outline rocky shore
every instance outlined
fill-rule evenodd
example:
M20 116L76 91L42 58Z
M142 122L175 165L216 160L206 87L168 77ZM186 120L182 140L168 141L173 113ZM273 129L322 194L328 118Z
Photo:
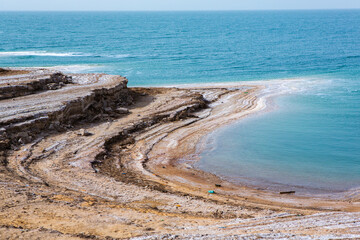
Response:
M261 85L203 86L156 88L127 88L127 78L102 74L65 74L47 69L0 69L0 239L81 239L85 238L100 239L232 239L242 237L246 239L278 239L282 238L301 239L327 239L360 238L360 208L359 197L356 193L339 200L313 198L267 192L229 183L212 174L200 171L193 167L204 136L217 128L264 108L264 97L272 95L263 90L268 87Z

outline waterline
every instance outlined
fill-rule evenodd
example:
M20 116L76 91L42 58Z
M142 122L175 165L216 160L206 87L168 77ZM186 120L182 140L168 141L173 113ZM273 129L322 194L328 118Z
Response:
M346 111L346 106L338 96L317 94L334 85L332 79L329 84L307 85L303 88L296 81L295 85L287 85L287 92L284 84L274 85L268 84L273 88L267 88L267 103L266 114L255 114L233 125L220 129L209 136L205 142L209 146L201 155L201 160L198 165L200 169L212 172L229 180L270 190L294 189L303 193L330 193L356 190L360 184L360 160L357 156L360 142L355 113ZM334 101L334 109L325 108L329 101ZM280 96L270 92L284 93ZM326 80L322 80L318 83L326 83Z

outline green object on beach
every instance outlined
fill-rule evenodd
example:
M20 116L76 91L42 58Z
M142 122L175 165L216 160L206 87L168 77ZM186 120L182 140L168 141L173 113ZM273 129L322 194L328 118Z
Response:
M213 190L209 190L208 193L213 194L216 192Z

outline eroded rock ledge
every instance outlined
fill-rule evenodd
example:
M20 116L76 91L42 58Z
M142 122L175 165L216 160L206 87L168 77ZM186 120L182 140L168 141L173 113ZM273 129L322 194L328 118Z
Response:
M6 78L2 77L2 80L8 80L0 83L0 100L33 94L40 91L52 90L56 90L61 88L67 84L72 84L72 77L65 75L61 73L54 73L48 76L40 76L37 79L36 76L31 76L34 77L24 81L18 80L20 81L14 81L16 77ZM4 75L12 72L11 70L7 70ZM1 70L0 75L1 77Z
M0 112L0 152L35 140L50 133L65 131L74 127L80 122L87 123L107 119L115 118L126 112L117 110L118 108L131 105L133 102L134 93L127 88L127 79L117 76L111 76L102 74L91 76L78 74L73 76L68 76L61 73L44 70L38 70L19 75L10 74L12 70L6 70L6 76L0 76ZM92 78L90 83L87 81Z

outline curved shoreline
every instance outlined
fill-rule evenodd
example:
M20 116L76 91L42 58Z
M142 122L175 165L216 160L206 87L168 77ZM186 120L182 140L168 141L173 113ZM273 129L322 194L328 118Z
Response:
M212 174L192 168L185 160L193 160L200 140L208 133L262 108L260 95L270 93L263 85L210 86L179 88L126 88L126 78L101 74L74 75L74 82L61 86L57 89L32 92L28 95L0 101L4 110L2 120L8 117L7 111L18 109L14 121L29 126L27 134L13 131L14 125L3 121L4 128L1 133L0 158L0 237L18 237L54 239L108 238L123 239L135 237L161 239L177 235L184 239L196 237L204 239L256 236L269 238L313 236L346 237L352 236L359 237L360 203L357 195L345 201L275 194L229 183ZM54 116L39 124L29 120L28 116L38 117L38 111L46 108L40 113ZM59 109L49 108L48 104L42 100L42 96L49 96ZM19 76L5 76L15 83L27 74ZM59 129L49 129L50 124L56 124ZM31 108L27 107L30 99L33 104ZM57 123L58 112L62 121ZM207 192L215 189L215 194ZM184 156L192 157L184 160Z
M280 80L274 84L270 82L266 83L267 85L271 85L272 90L268 90L269 86L261 85L256 82L226 83L225 86L233 88L240 88L246 86L256 86L257 90L253 92L257 100L252 103L253 107L249 110L242 111L242 115L234 117L236 118L229 121L229 116L221 118L222 124L217 125L212 129L211 127L204 129L203 136L194 141L198 141L196 149L192 152L184 152L185 156L181 157L177 160L176 159L172 165L181 164L183 159L187 159L185 162L200 171L206 171L196 167L199 159L199 155L206 150L209 137L216 131L229 125L237 123L243 118L265 111L272 111L273 105L269 106L268 102L281 95L286 95L291 94L290 92L295 91L289 85L288 90L282 86L282 91L276 89L276 85L282 84L289 80ZM296 195L299 196L313 198L313 197L325 199L342 200L346 200L348 196L357 191L357 189L351 189L340 191L336 191L300 186L269 182L263 182L256 180L256 176L251 180L244 177L240 180L235 180L230 177L218 175L218 177L235 185L248 187L252 189L262 189L271 193L277 194L282 191L286 192L296 190ZM206 87L201 85L192 84L191 88L197 88ZM189 88L189 84L184 86ZM209 85L208 87L213 87L215 86ZM295 80L291 80L290 84ZM200 130L203 127L199 126ZM266 84L262 82L261 84ZM227 98L224 102L228 100Z
M266 109L266 100L293 90L282 87L282 91L277 91L276 84L273 91L269 91L267 87L257 83L254 85L235 84L231 83L230 89L241 89L246 88L246 97L239 95L244 95L244 93L236 93L231 96L226 96L226 100L219 99L210 105L211 111L220 111L214 115L211 113L202 120L196 121L190 125L186 125L169 133L170 134L152 145L145 157L147 159L144 168L168 181L180 184L185 183L189 185L196 186L203 184L209 189L216 189L215 183L222 183L231 187L230 195L240 190L247 189L248 193L239 195L248 197L255 192L261 193L263 200L270 199L276 202L277 199L283 199L283 196L279 196L279 192L259 190L257 186L252 186L225 181L214 174L197 169L191 167L198 159L199 152L205 150L203 139L203 137L209 134L220 127L233 123L238 120L249 115ZM309 207L314 205L314 199L326 201L354 201L353 196L349 197L353 192L347 192L347 197L342 192L340 198L331 198L327 195L300 195L285 196L293 201L300 200L303 202L308 200ZM198 87L194 86L193 89L209 89L217 87L205 86ZM248 103L239 107L235 102L240 100ZM192 175L196 172L197 179L189 175L189 168ZM166 173L170 166L172 169L171 174ZM205 178L212 178L212 184L208 184L209 180ZM283 204L282 200L275 204ZM336 204L329 204L334 207ZM218 110L224 108L228 110L224 110ZM193 133L191 129L196 129ZM163 170L165 165L166 171ZM187 86L187 89L192 89ZM289 189L284 189L285 192ZM331 206L322 207L326 208Z
M246 186L253 189L258 189L274 193L293 191L297 193L294 195L312 198L314 197L323 199L346 200L351 195L356 194L359 190L360 184L356 187L342 188L332 189L330 184L329 188L304 185L299 181L297 185L293 184L289 184L279 181L274 181L270 178L262 179L260 175L247 175L245 173L240 177L233 173L230 175L226 174L227 167L215 164L217 163L207 164L207 152L218 148L216 143L221 140L218 133L225 129L234 129L233 125L242 124L242 118L229 124L224 125L205 135L199 142L200 148L196 152L196 159L201 157L201 160L194 160L194 163L189 163L199 170L212 173L224 180L240 186ZM271 96L270 99L266 99L267 104L264 108L254 113L250 113L247 117L252 117L251 122L253 118L262 117L269 112L276 111L277 106L273 106L272 101L278 96ZM245 168L247 167L247 163L243 161L242 162L241 166ZM212 169L213 164L216 169ZM225 136L224 134L220 134L220 136ZM271 102L269 107L269 101ZM218 150L221 154L221 150ZM246 122L244 126L246 126Z
M360 185L356 187L348 188L342 190L338 189L336 190L320 188L309 186L297 185L278 183L274 182L270 179L264 180L257 179L256 175L249 177L245 176L241 178L236 178L236 176L228 176L224 174L217 173L210 171L211 173L218 174L219 177L236 185L245 186L255 189L260 189L274 193L290 191L296 191L296 195L306 197L313 197L325 199L344 200L348 199L351 196L358 194ZM256 81L233 83L224 83L223 85L227 87L234 88L243 84L255 86L261 86L266 87L257 95L262 101L260 109L257 111L249 114L249 115L258 114L262 111L261 116L265 112L273 111L278 107L273 104L274 99L283 95L287 96L301 92L308 91L308 87L303 87L302 85L310 84L324 84L324 82L317 83L310 78L306 79L298 79L284 79L264 81ZM212 131L206 136L204 138L208 139L213 133ZM221 83L215 83L214 86L221 86ZM224 126L219 126L220 127L213 131L215 132ZM202 171L208 171L209 169L202 168ZM191 86L195 88L197 84L192 84ZM235 124L239 123L236 119L234 123ZM207 140L202 140L205 145ZM242 165L246 168L246 162ZM200 87L205 84L199 84ZM204 150L200 152L206 151L205 147ZM190 87L187 84L186 87ZM197 154L201 154L199 151Z

